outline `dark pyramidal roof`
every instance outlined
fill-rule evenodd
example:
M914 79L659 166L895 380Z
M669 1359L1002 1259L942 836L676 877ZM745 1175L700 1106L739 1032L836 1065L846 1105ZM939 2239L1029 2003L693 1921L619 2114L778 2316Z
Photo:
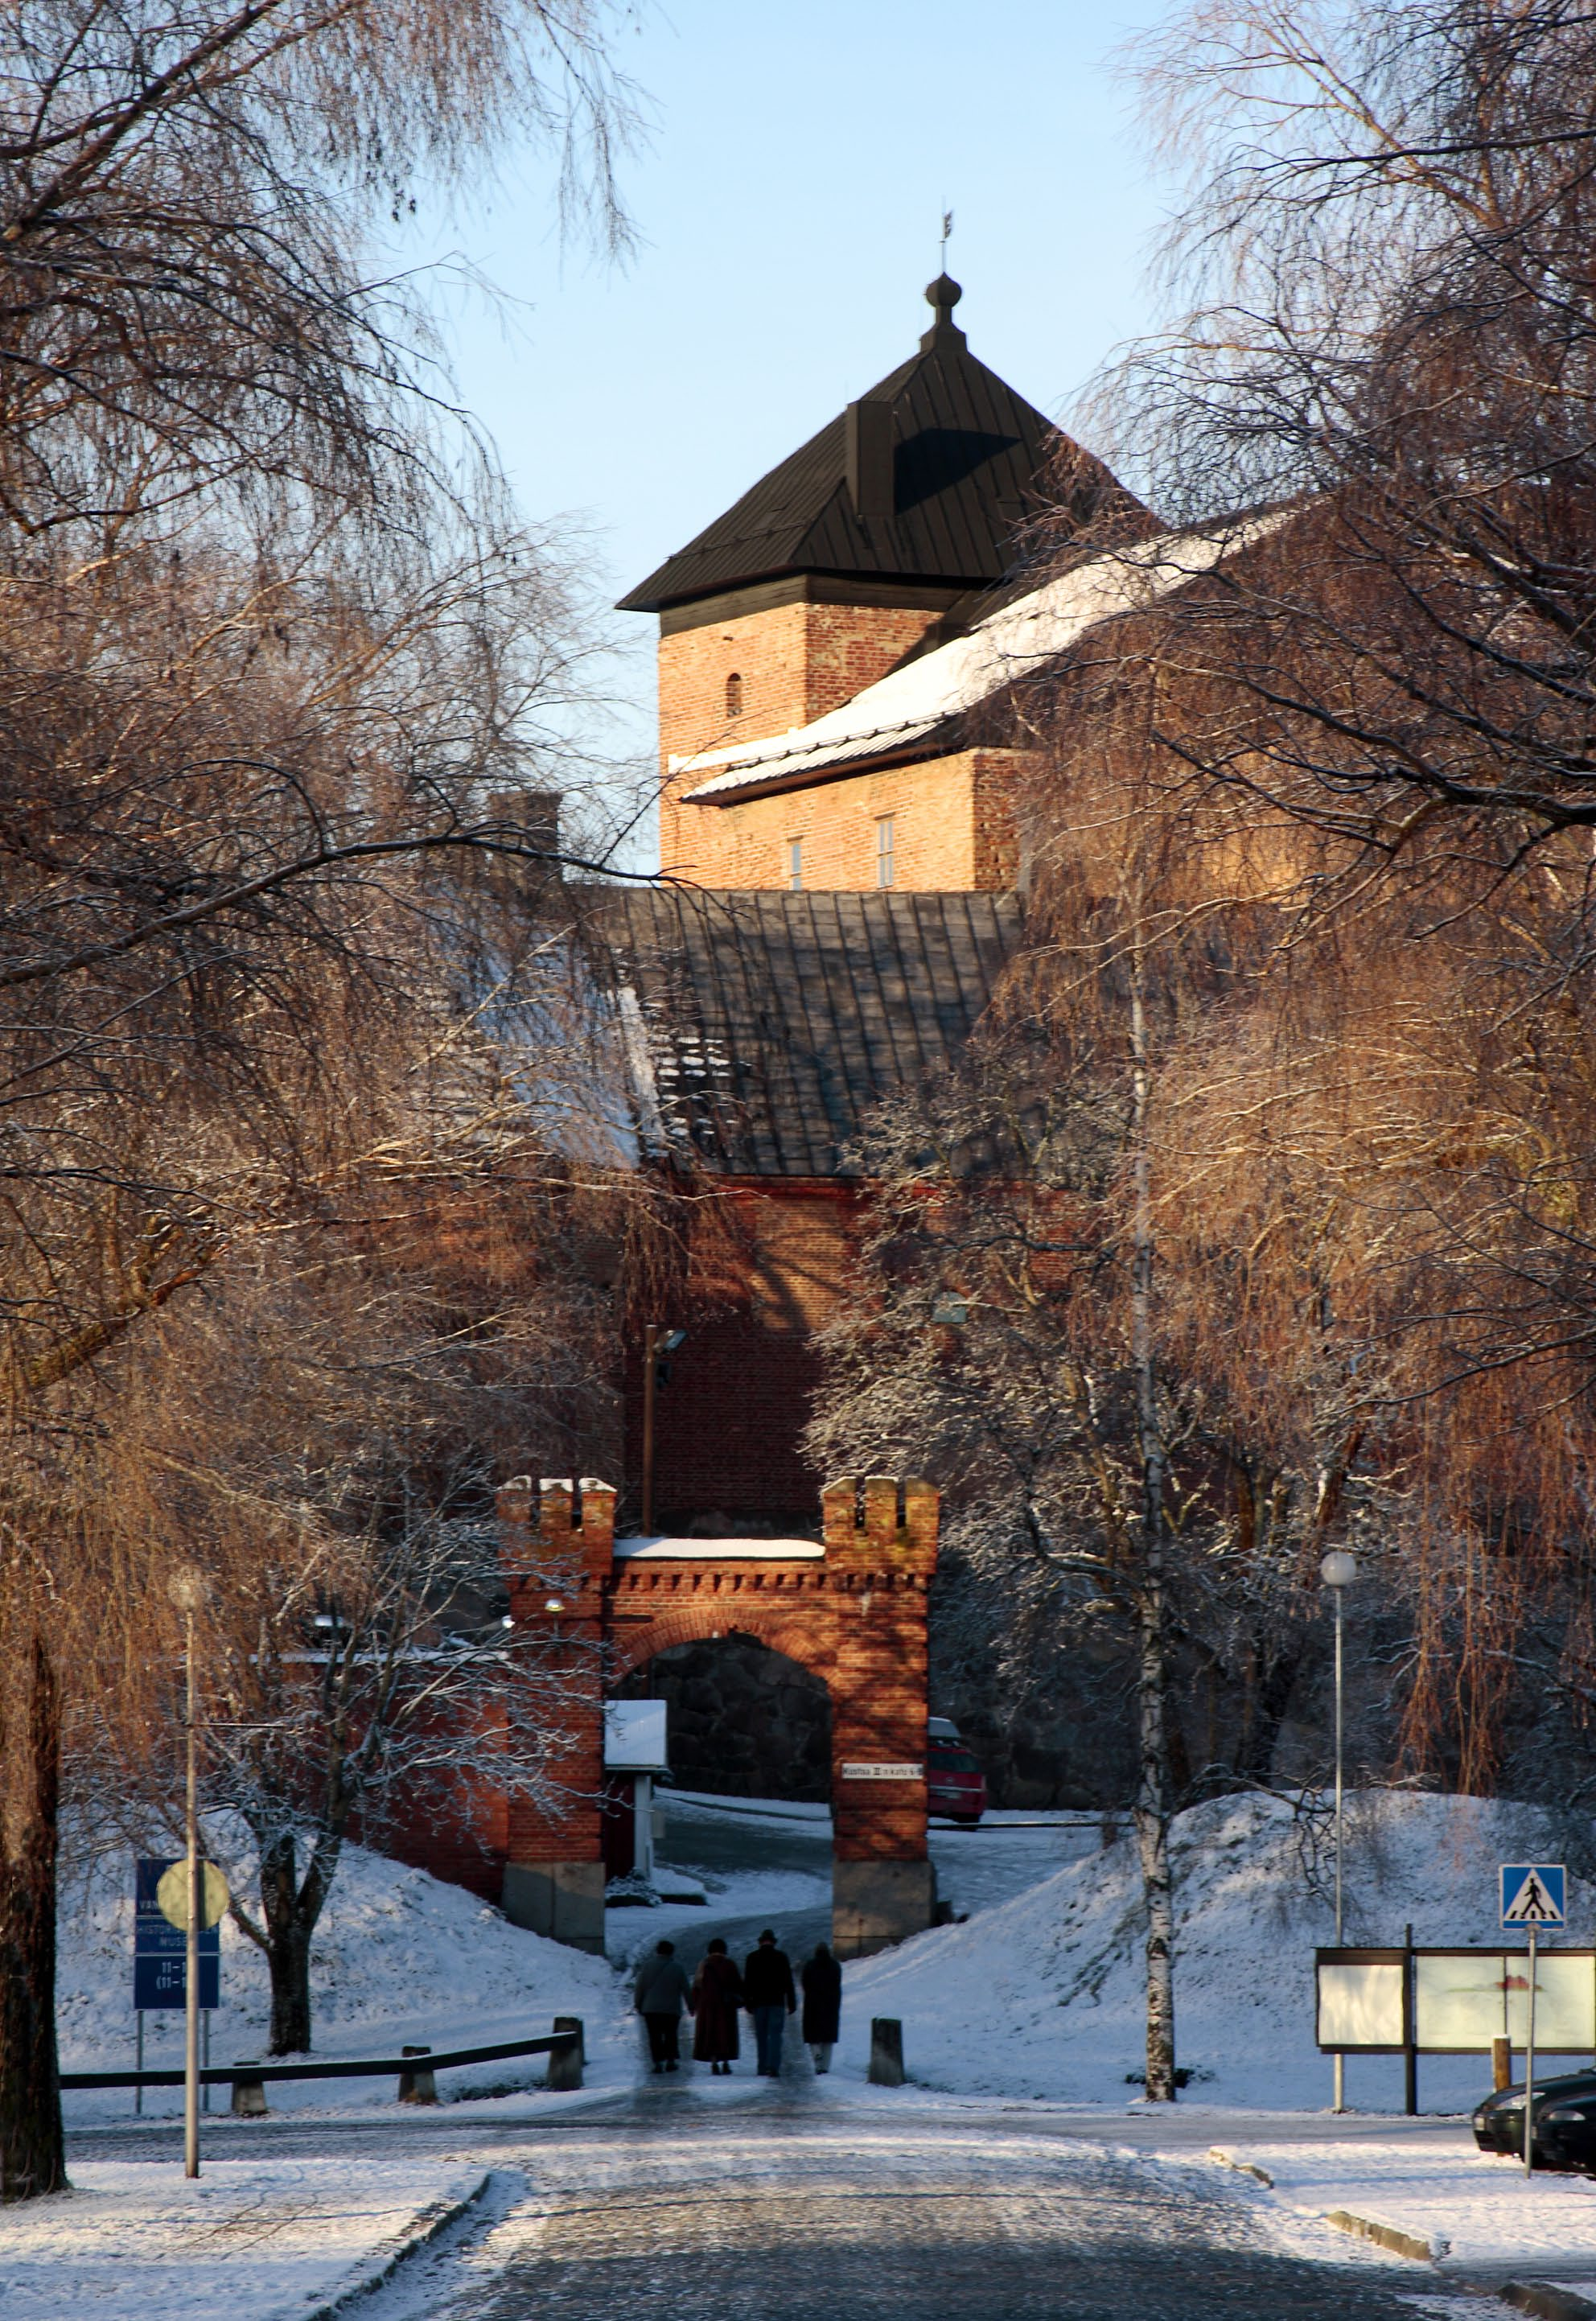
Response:
M1011 569L1016 530L1038 504L1044 474L1068 453L1070 513L1083 523L1101 510L1106 493L1134 505L1102 465L1079 449L975 356L952 316L961 288L944 273L925 292L936 316L914 356L766 476L712 524L621 600L621 609L648 612L785 575L812 574L966 588L989 587Z

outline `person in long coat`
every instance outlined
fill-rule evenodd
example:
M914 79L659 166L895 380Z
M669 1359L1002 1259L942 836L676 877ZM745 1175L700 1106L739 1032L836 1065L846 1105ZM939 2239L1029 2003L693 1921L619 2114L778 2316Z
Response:
M722 1938L712 1938L694 1977L692 1998L694 2016L694 2059L711 2062L712 2076L730 2076L731 2062L740 2055L739 2010L742 1998L742 1980Z
M684 2006L692 2007L688 1979L674 1956L674 1943L662 1939L639 1969L634 1986L634 2007L646 2024L654 2071L677 2070L679 2023Z
M839 2035L841 1988L841 1968L826 1943L821 1942L800 1971L803 1991L802 2039L810 2046L816 2073L829 2071L833 2046Z

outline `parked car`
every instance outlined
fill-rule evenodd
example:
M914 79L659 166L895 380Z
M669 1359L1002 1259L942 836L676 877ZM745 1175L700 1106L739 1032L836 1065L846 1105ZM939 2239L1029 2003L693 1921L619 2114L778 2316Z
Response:
M1596 2162L1596 2070L1555 2075L1537 2085L1534 2102L1534 2146L1536 2158L1554 2166L1591 2166ZM1494 2092L1477 2107L1472 2116L1477 2147L1488 2153L1520 2155L1523 2150L1524 2088L1521 2083Z
M1548 2164L1596 2172L1596 2073L1566 2074L1561 2082L1554 2082L1551 2100L1536 2099L1534 2132L1537 2158L1544 2155Z
M974 1754L956 1735L952 1741L932 1733L928 1738L927 1764L928 1808L930 1813L972 1827L977 1825L988 1806L984 1779ZM937 1719L930 1723L946 1725L949 1720Z

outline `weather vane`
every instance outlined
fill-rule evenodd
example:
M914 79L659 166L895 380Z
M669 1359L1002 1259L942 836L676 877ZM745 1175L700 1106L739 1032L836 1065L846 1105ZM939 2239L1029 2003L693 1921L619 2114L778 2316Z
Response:
M939 270L945 273L947 269L947 256L948 245L954 225L954 212L947 208L942 214L939 257Z

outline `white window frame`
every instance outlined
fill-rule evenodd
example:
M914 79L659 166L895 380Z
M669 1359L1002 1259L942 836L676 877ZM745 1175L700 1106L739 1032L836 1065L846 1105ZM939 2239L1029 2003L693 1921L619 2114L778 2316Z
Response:
M786 853L787 889L791 892L803 891L803 839L801 835L789 838L785 842Z
M895 815L889 814L875 818L875 883L878 889L890 889L895 886Z

